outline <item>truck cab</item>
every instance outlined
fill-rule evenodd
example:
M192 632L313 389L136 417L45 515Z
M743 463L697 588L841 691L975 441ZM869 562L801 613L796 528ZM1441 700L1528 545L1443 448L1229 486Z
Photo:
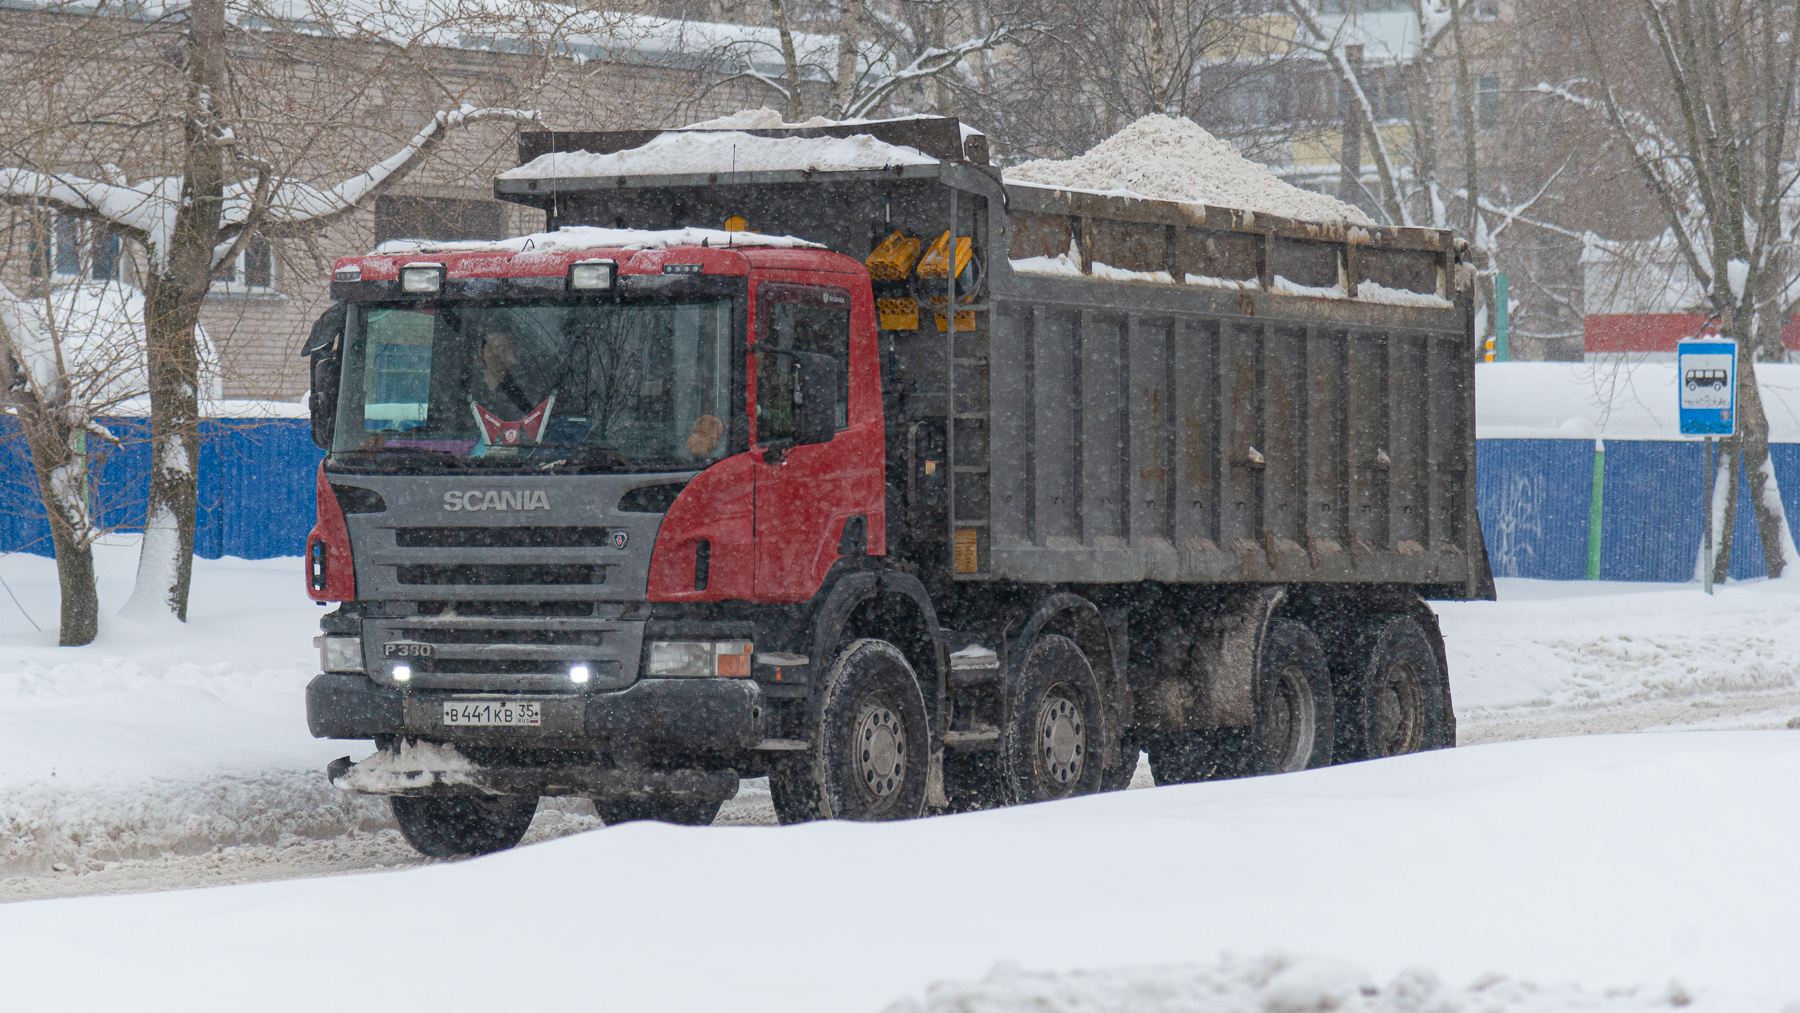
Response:
M343 258L334 267L334 306L311 340L317 440L329 450L318 474L318 523L307 542L309 595L336 604L319 639L325 671L308 692L314 734L377 741L379 762L341 768L337 780L367 790L415 789L421 801L455 788L461 809L499 797L571 792L611 800L617 814L709 816L781 732L767 697L804 686L810 660L790 629L832 571L885 555L884 429L871 282L860 262L807 244L745 233L570 232L521 240ZM459 778L410 757L421 740L480 758L481 774Z

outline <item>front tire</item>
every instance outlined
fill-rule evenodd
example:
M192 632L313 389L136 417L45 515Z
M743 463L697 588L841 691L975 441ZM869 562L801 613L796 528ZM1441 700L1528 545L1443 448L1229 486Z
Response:
M1002 738L1003 762L1013 799L1022 804L1099 792L1102 776L1099 746L1103 732L1098 686L1086 656L1072 639L1054 634L1040 637L1029 649L1010 695Z
M929 726L922 694L914 671L898 648L882 640L866 638L853 641L838 654L826 677L818 723L809 756L787 759L770 772L771 792L778 816L783 824L822 818L870 821L912 818L923 814L929 753Z
M515 846L528 830L539 801L537 796L470 796L424 797L393 796L390 800L392 811L403 836L412 847L427 857L446 858L473 856L504 850Z

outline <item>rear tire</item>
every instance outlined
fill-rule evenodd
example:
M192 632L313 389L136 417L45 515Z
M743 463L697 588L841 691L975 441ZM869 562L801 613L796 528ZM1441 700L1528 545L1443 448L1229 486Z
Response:
M1347 759L1370 759L1453 746L1445 715L1448 710L1448 686L1432 639L1415 619L1405 616L1385 617L1368 641L1367 661L1346 702L1344 743Z
M779 819L785 824L822 818L868 821L912 818L923 813L926 793L929 727L921 689L911 666L898 648L882 640L866 638L853 641L838 654L826 677L818 723L809 756L787 759L770 771L771 794Z
M536 796L470 796L424 797L393 796L390 800L392 811L403 836L413 848L429 858L450 858L485 854L511 848L522 839L529 827L539 801Z
M1249 734L1234 745L1229 734L1214 736L1212 753L1218 754L1218 776L1249 776L1296 771L1330 765L1334 751L1335 719L1329 667L1318 638L1302 623L1287 619L1272 620L1264 634L1256 679L1256 722Z
M595 799L594 803L597 816L608 826L636 821L652 821L691 826L711 826L723 802L661 801L621 800L609 801Z
M1103 729L1098 687L1087 658L1072 639L1055 634L1043 636L1031 645L1009 697L1001 741L1006 778L1014 801L1028 803L1094 793L1102 787L1100 744Z

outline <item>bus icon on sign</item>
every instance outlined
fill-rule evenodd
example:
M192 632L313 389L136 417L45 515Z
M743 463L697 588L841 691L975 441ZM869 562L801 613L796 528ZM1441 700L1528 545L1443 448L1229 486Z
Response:
M1719 391L1725 390L1729 384L1729 374L1727 370L1690 369L1685 372L1684 380L1687 391L1696 391L1703 387Z

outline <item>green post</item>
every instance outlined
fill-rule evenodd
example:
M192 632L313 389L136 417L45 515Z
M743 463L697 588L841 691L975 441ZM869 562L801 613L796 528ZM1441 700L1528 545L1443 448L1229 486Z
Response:
M1595 439L1594 451L1589 524L1587 566L1587 580L1599 580L1602 535L1604 472L1605 451L1603 440Z
M1498 273L1495 279L1496 325L1497 330L1496 334L1495 361L1502 362L1509 361L1509 287L1508 276L1504 273Z

